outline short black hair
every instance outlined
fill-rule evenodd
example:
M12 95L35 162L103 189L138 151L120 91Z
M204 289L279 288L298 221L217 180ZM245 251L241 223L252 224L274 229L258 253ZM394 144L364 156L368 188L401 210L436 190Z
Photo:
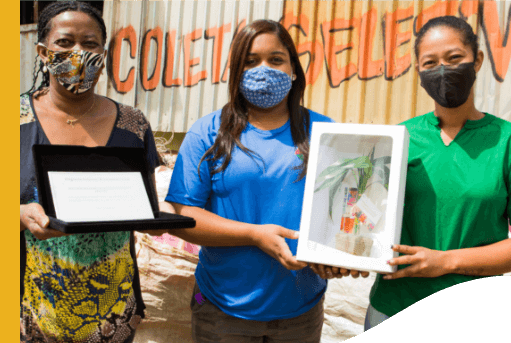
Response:
M442 17L437 17L430 20L420 29L418 33L415 41L414 50L417 60L419 56L419 47L426 33L431 29L435 27L446 27L451 28L457 31L462 36L462 40L463 44L471 46L474 56L474 60L477 56L477 53L479 49L478 37L473 31L472 27L464 20L460 18L453 16L440 16Z

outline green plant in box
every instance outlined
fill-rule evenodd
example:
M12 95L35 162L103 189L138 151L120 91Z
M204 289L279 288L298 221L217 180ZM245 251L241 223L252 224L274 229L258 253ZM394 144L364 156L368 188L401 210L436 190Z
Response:
M359 199L371 184L376 183L382 184L384 188L388 190L390 171L388 165L391 161L391 156L385 156L374 158L375 147L373 146L371 152L367 155L349 159L341 158L321 172L316 181L317 188L314 190L317 192L325 188L329 188L329 215L332 219L333 200L335 195L339 190L346 176L351 172L356 180ZM375 180L368 186L368 182L375 173L379 178Z

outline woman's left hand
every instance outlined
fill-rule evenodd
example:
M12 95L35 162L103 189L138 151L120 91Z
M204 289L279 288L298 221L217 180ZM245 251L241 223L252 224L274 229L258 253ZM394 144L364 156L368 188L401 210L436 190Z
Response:
M404 256L397 257L389 260L388 264L393 266L396 265L410 265L391 274L385 274L384 279L388 280L406 277L438 277L447 274L445 252L443 251L433 250L426 248L417 246L397 245L392 246L393 251L405 254Z

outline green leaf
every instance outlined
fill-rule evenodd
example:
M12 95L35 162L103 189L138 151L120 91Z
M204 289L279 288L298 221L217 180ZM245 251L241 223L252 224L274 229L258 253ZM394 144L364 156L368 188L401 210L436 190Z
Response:
M341 159L339 160L323 170L317 178L315 183L320 183L332 177L341 172L343 172L341 168L350 164L353 160L354 159Z
M374 158L375 146L373 146L373 148L370 154L370 161L373 165L374 163Z
M384 166L384 173L385 177L384 182L384 186L388 191L388 187L390 175L390 169L386 166Z
M345 177L347 173L350 169L343 167L343 170L336 176L338 177L331 178L327 180L320 186L316 188L314 192L317 192L321 190L332 186L336 183L341 181L344 180Z
M342 182L347 174L348 174L348 170L346 170L346 172L343 178L339 180L336 184L331 187L329 191L329 216L331 220L332 218L333 202L335 195L338 191L339 188L342 184Z
M370 165L372 165L368 156L360 156L354 160L354 167L357 168L364 168Z
M363 194L364 193L366 189L367 183L372 176L373 172L373 170L372 166L370 166L368 167L363 169L363 177L359 185L359 194Z
M384 173L383 168L376 168L375 170L376 174L380 177L381 180L385 180L385 176Z
M387 164L391 163L391 157L389 156L385 156L377 158L376 158L373 163L374 164L381 164L379 163Z

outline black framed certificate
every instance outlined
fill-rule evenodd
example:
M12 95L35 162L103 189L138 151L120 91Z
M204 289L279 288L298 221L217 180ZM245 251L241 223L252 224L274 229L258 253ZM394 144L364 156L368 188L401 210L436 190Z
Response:
M153 174L144 156L144 148L110 147L92 147L57 145L34 145L33 148L36 170L39 200L50 219L50 227L66 233L80 233L113 231L148 230L189 228L195 227L195 219L188 217L159 211L155 188L151 179Z

